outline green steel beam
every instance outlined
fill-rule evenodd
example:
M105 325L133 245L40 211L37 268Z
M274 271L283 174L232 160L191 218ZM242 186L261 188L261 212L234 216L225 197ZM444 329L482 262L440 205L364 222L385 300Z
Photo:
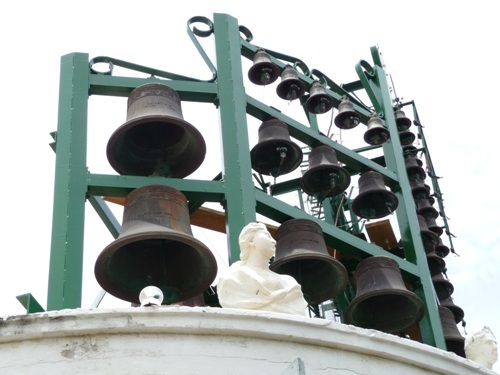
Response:
M20 295L16 296L16 297L21 304L25 307L28 314L33 313L41 312L45 312L44 308L41 306L31 293L27 293L27 294Z
M420 332L424 342L442 349L446 350L442 327L438 312L436 297L431 279L425 252L422 242L415 204L407 174L395 118L393 105L378 49L372 46L372 54L374 65L370 81L371 89L364 87L368 90L373 90L373 98L379 102L375 106L380 110L390 134L391 141L383 145L386 164L389 169L395 171L399 179L400 189L395 191L399 201L396 212L407 263L415 263L418 270L419 282L416 286L415 291L424 302L426 309L424 316L420 323Z
M47 308L49 310L80 307L82 290L83 244L83 233L86 192L87 188L86 184L87 170L86 165L87 119L89 83L88 78L88 55L79 53L62 56L61 61L59 96L59 106L55 171L53 214Z
M254 193L255 189L253 184L246 116L246 97L243 79L241 56L241 48L239 27L236 19L230 16L222 14L214 14L214 27L216 56L218 72L217 80L219 104L221 141L223 156L223 177L225 188L226 233L228 238L229 260L230 264L239 259L239 245L238 240L239 234L245 225L256 220L255 207L256 203Z

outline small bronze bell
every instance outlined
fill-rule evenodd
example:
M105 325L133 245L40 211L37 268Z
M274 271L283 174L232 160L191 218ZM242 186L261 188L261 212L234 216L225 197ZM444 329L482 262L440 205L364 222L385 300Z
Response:
M415 200L418 214L424 217L425 218L429 218L431 217L435 219L439 216L439 212L432 206L429 200L429 197L424 197L426 198L422 198Z
M383 256L372 256L361 261L356 270L356 296L349 304L344 314L345 322L364 328L374 329L389 333L398 333L404 331L422 318L424 311L423 303L416 294L406 289L399 267L396 261L391 258Z
M416 138L415 134L413 132L406 130L408 131L403 131L398 133L401 145L403 146L412 144Z
M352 211L359 217L370 219L374 219L384 217L395 211L398 205L398 199L395 194L388 190L387 190L382 176L380 173L373 171L362 172L359 178L359 194L352 202Z
M286 65L281 75L281 81L278 85L276 89L277 95L282 99L291 101L299 98L304 95L306 86L304 82L299 79L296 71L291 65Z
M442 235L444 231L442 227L437 224L436 220L437 219L432 216L428 217L425 218L425 219L428 229L440 236Z
M109 139L107 146L107 157L111 166L121 175L128 175L147 176L154 175L177 178L182 178L194 172L202 163L205 157L206 147L203 137L195 127L183 119L180 98L177 92L164 84L155 84L141 85L131 92L128 98L127 121L116 130Z
M354 128L359 125L360 121L358 114L354 111L354 107L347 96L343 96L340 103L338 107L338 113L335 118L334 122L337 127L341 129L350 129Z
M270 269L277 273L291 275L301 285L305 300L310 304L318 304L335 297L345 289L348 281L347 270L338 260L328 254L321 227L313 221L306 219L291 219L280 225L276 232L276 253L274 262L270 265Z
M259 128L258 132L259 141L250 151L252 168L259 173L276 177L289 173L296 169L302 161L303 157L302 149L290 139L288 128L285 123L276 119L271 119L263 122Z
M444 277L443 273L434 276L432 276L432 282L434 286L435 291L439 301L440 301L444 300L448 298L453 294L454 290L454 286Z
M253 65L248 72L248 76L251 82L257 85L268 85L276 81L279 76L279 67L274 63L272 61L269 54L262 49L259 49L255 54L253 58Z
M420 233L422 240L424 249L427 254L434 252L440 238L433 232L428 229L426 222L424 217L420 215L416 215L419 223Z
M456 325L457 324L463 320L465 315L463 309L456 305L454 302L452 296L440 301L440 306L448 308L453 314Z
M135 304L139 303L139 293L146 287L151 285L160 289L164 295L163 304L170 304L191 299L200 294L210 286L217 274L217 263L213 254L206 246L192 235L186 198L181 192L167 186L151 185L135 189L126 198L123 215L123 223L119 236L100 253L95 265L95 277L104 290L116 297Z
M443 306L439 306L438 309L441 322L447 350L456 354L461 357L465 358L465 351L464 346L465 338L461 336L456 324L454 315L451 310Z
M405 161L405 165L408 177L410 181L415 180L413 181L417 180L424 181L426 177L426 173L424 169L422 167L421 160L419 163L419 159L415 157L409 157L404 159Z
M349 185L351 180L350 174L343 168L338 165L337 157L333 148L325 145L320 145L313 148L309 155L309 167L302 177L300 182L302 190L308 195L315 196L322 200L328 197L337 195L345 191Z
M333 98L327 94L324 86L318 81L314 81L311 86L310 91L310 95L305 104L308 111L315 114L322 114L327 112L331 110L334 104Z
M378 115L374 113L370 117L367 124L367 129L364 134L364 141L371 145L379 145L384 143L389 140L390 136L388 129L384 127L381 120Z
M444 258L445 257L449 254L450 250L448 246L444 245L441 238L438 238L438 243L436 246L435 251L437 255Z
M405 113L400 109L396 108L394 113L395 115L395 119L398 131L399 132L405 131L409 129L411 125L411 121L410 119L406 117Z
M431 277L432 276L439 275L437 274L441 273L446 270L446 264L443 258L439 256L434 252L426 253L426 257Z

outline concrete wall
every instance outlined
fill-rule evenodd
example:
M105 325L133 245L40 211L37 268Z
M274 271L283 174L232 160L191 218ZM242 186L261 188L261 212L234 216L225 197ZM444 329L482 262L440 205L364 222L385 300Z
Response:
M298 357L302 360L307 375L323 374L350 375L356 374L407 375L440 374L459 375L495 373L454 354L409 340L371 330L367 330L326 320L280 314L227 309L171 306L158 307L82 310L65 310L0 318L0 374L172 374L181 375L201 374L262 375L283 374ZM300 374L295 366L293 373Z

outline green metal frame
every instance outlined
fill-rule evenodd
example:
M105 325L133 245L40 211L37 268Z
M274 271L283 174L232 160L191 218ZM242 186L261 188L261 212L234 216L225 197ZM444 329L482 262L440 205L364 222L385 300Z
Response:
M190 210L195 210L205 202L221 202L225 210L229 261L234 263L239 257L238 234L248 222L255 221L257 213L279 222L294 218L306 218L317 222L322 227L327 245L340 249L343 254L359 259L372 255L383 255L391 257L397 261L406 283L411 285L425 303L426 313L420 324L422 339L427 344L446 350L434 292L420 235L418 223L395 122L392 103L378 49L372 46L373 66L362 60L355 66L360 80L341 87L317 70L310 71L301 60L274 51L266 50L282 70L288 61L301 69L299 76L308 86L315 80L321 79L337 107L343 95L350 97L364 124L372 112L351 93L357 90L365 89L378 115L384 120L393 141L383 145L385 165L364 157L356 150L351 150L319 133L315 115L308 114L310 123L305 125L268 106L245 93L241 57L251 59L259 47L251 43L252 36L249 30L238 24L236 18L223 14L214 14L213 22L205 17L195 17L188 21L188 33L213 74L209 80L203 81L107 57L100 57L90 60L87 54L77 52L61 57L61 72L58 128L55 137L56 162L51 250L47 305L47 310L81 307L83 255L84 215L86 201L90 201L115 237L120 228L99 196L126 196L132 189L153 183L168 185L183 192L188 197ZM175 89L184 101L214 103L220 112L220 130L222 139L223 167L222 174L209 181L202 180L93 174L88 172L86 165L88 99L90 95L118 96L125 97L137 86L153 82L161 82ZM283 202L277 196L281 189L278 185L272 195L255 187L253 182L247 128L247 114L263 121L272 117L287 123L291 136L311 147L321 142L336 150L339 161L353 174L369 169L379 172L393 192L397 195L400 203L396 213L404 245L406 261L335 226L331 220L319 220L303 210ZM215 68L197 41L197 37L205 37L214 36L217 63ZM114 76L112 70L115 65L148 74L150 78L137 78ZM96 72L93 68L94 63L109 63L110 69L106 72ZM298 180L289 182L283 190L300 189ZM193 24L203 22L209 29L201 31ZM331 207L325 207L326 213L331 213Z

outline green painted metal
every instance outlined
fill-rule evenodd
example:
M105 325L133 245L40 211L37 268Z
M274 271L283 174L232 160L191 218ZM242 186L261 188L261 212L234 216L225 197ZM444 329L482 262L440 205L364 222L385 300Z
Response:
M16 296L16 297L21 304L26 308L27 313L30 313L45 312L45 310L38 302L31 293L27 293L27 294L20 295Z
M362 154L380 146L351 150L320 133L315 115L307 114L308 124L303 124L246 94L244 84L241 57L251 59L259 47L251 44L252 36L249 30L239 25L235 18L224 14L214 14L213 22L204 17L195 17L188 21L188 33L213 75L208 80L202 80L103 56L89 60L86 54L72 54L62 57L58 126L52 146L56 153L56 169L48 302L48 310L81 307L81 291L85 200L89 201L113 235L118 236L119 225L100 196L124 197L135 188L151 184L164 184L182 191L189 200L190 211L194 211L205 202L220 202L225 209L229 263L239 260L238 236L243 226L256 219L257 213L280 223L292 218L306 218L317 222L322 227L327 245L358 261L369 256L386 255L396 260L407 283L413 286L426 305L426 314L420 325L423 342L444 349L444 340L433 289L419 232L419 228L393 113L393 107L378 49L372 46L373 66L363 60L354 66L360 80L341 86L316 69L310 70L300 59L269 50L272 60L282 69L287 61L298 68L300 77L308 86L315 80L321 80L337 106L344 95L349 97L364 123L372 112L350 93L364 89L372 102L376 112L385 122L393 140L381 146L384 156L373 159L366 158ZM126 97L137 86L153 82L160 82L168 85L179 93L181 100L214 104L220 113L220 133L222 149L222 172L211 181L158 177L122 176L88 173L86 166L87 107L89 95L117 96ZM286 123L292 137L311 147L323 142L336 151L338 159L353 176L367 168L381 173L388 187L397 194L400 203L396 213L405 250L406 260L396 256L351 234L363 230L351 211L351 223L346 221L343 211L350 211L350 195L341 203L328 199L323 202L324 221L305 212L300 189L300 179L293 179L269 187L259 175L253 180L247 124L247 115L263 121L273 116ZM212 63L195 38L211 36L215 39L216 65ZM149 74L150 78L137 78L113 76L114 66ZM281 201L278 195L299 190L299 208ZM352 289L335 301L341 314L352 297ZM108 64L108 71L99 72L94 69L98 63ZM201 31L194 26L198 21L208 26L208 30ZM97 306L103 296L101 292L94 302Z

